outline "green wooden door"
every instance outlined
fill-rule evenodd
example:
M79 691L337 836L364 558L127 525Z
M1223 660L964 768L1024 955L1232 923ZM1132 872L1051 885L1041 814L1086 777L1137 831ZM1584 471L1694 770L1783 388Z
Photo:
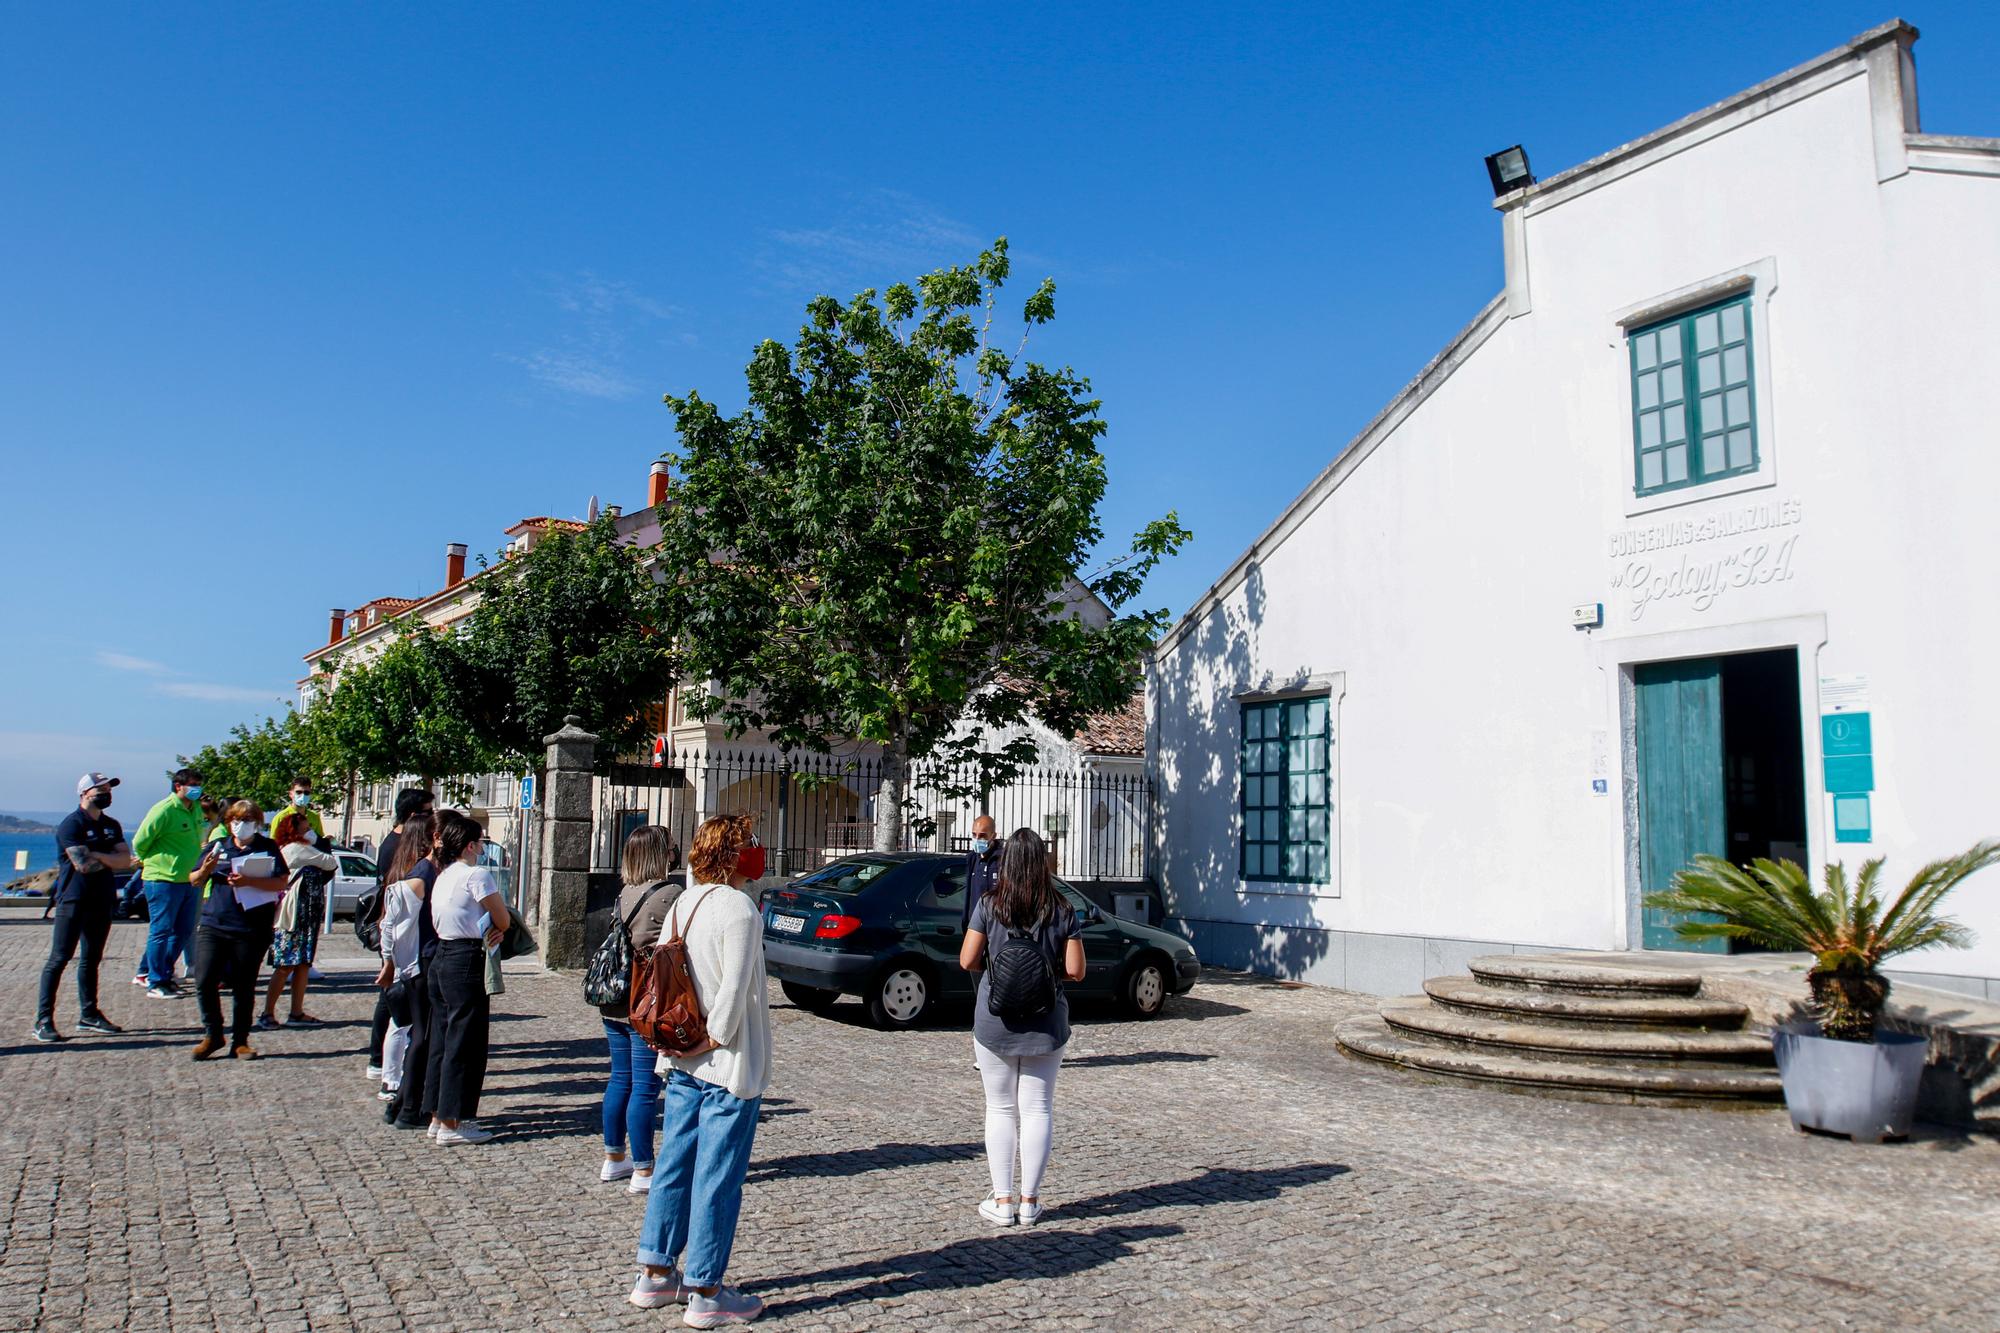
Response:
M1635 671L1642 888L1646 894L1669 887L1674 874L1699 854L1727 855L1720 663L1713 658L1639 665ZM1643 948L1726 952L1725 940L1685 941L1673 929L1681 915L1643 907Z

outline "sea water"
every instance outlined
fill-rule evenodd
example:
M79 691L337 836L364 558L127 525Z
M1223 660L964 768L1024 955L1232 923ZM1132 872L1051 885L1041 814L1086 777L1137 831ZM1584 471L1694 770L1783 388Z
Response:
M29 834L0 833L0 887L21 875L50 868L55 865L56 849L53 833ZM15 869L17 854L22 851L28 852L25 869Z

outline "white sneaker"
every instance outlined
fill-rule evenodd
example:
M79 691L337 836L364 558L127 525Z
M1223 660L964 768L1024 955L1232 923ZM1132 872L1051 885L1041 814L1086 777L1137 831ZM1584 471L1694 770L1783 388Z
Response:
M981 1216L997 1226L1010 1226L1015 1224L1017 1216L1016 1206L1012 1203L998 1203L994 1196L989 1196L979 1204L978 1210Z
M1025 1226L1031 1226L1036 1224L1042 1215L1044 1210L1038 1202L1032 1203L1024 1201L1019 1204L1017 1213L1019 1224Z
M365 1074L366 1078L370 1080L377 1081L381 1080L383 1076L383 1071L381 1066L374 1064L370 1064L366 1067Z
M183 998L183 993L169 985L149 986L146 992L148 998L168 1000L174 1000Z
M660 1278L653 1278L641 1269L628 1299L631 1304L643 1308L653 1309L675 1304L686 1304L691 1292L680 1283L680 1274L677 1269Z
M630 1158L615 1161L608 1158L603 1163L600 1170L600 1181L607 1183L628 1178L634 1174L635 1168Z
M627 1192L634 1195L643 1195L649 1193L652 1182L652 1171L648 1169L643 1171L635 1170L627 1186Z
M433 1140L437 1139L443 1127L439 1121L433 1119L427 1124L426 1131L427 1137Z
M398 1094L396 1090L388 1088L385 1084L376 1094L378 1100L385 1102L391 1102L397 1099Z
M148 986L149 982L147 975L143 972L134 975L131 984L137 986Z
M437 1136L437 1143L441 1146L452 1146L460 1144L477 1144L487 1142L494 1137L491 1131L483 1130L474 1120L467 1119L461 1121L456 1128L441 1128Z

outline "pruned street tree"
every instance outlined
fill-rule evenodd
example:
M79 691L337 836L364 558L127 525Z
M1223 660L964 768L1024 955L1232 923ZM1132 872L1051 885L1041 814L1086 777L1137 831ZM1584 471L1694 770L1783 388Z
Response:
M615 521L607 514L578 531L550 530L530 551L510 556L482 581L480 601L455 632L428 636L420 643L438 683L437 703L513 771L541 770L545 740L573 713L602 740L598 752L607 760L639 746L648 733L648 718L674 687L679 669L666 591L649 565L646 551L618 539Z
M1023 745L992 746L987 732L1033 715L1063 733L1128 698L1167 613L1129 609L1153 567L1188 538L1174 513L1145 525L1124 552L1085 576L1104 539L1097 512L1107 485L1099 405L1083 376L1024 359L1028 330L1054 318L1054 282L1045 280L1024 303L1019 343L1007 351L992 342L998 297L1010 271L1004 238L973 262L841 302L817 297L794 346L763 341L748 367L748 408L730 416L696 393L665 398L677 418L676 495L661 510L660 564L669 578L693 713L721 720L732 733L764 729L780 747L832 754L849 737L880 746L883 776L874 840L884 850L900 845L910 764L928 757L975 760L985 780L1003 783L1028 755Z

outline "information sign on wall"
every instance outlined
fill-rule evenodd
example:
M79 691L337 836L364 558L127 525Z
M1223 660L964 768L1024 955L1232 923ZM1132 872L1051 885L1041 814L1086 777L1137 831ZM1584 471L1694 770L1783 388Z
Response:
M1833 800L1835 842L1864 843L1872 840L1871 794L1875 787L1872 748L1872 717L1867 676L1861 675L1824 676L1820 682L1821 729L1824 787Z

